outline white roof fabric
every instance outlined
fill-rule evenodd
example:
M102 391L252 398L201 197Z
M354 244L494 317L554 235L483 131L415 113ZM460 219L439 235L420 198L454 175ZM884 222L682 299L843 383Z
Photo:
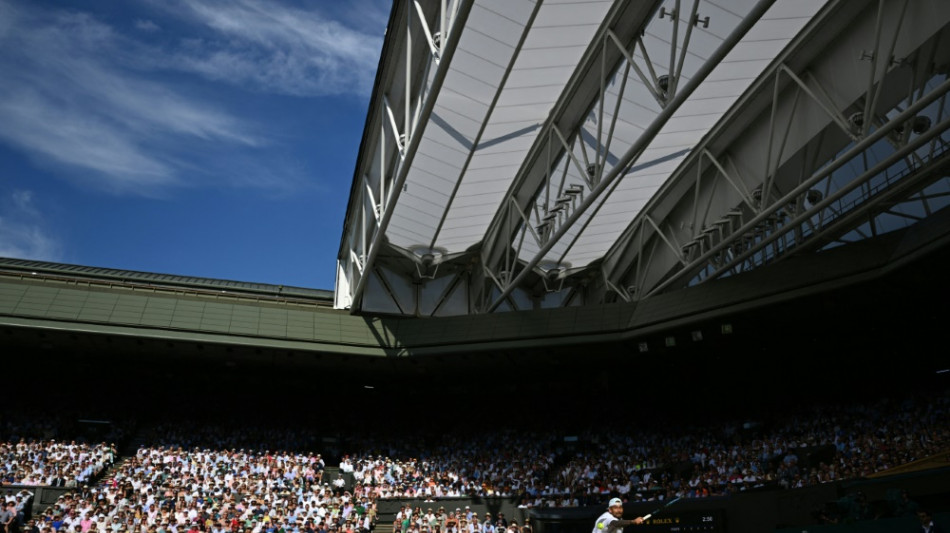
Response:
M408 250L439 249L451 254L464 251L482 240L544 124L612 5L608 0L547 0L541 4L503 0L476 0L470 13L387 230L388 242ZM545 263L583 266L602 257L626 227L689 153L755 79L824 4L826 0L797 0L776 2L664 126L610 193L601 197L545 256ZM697 24L692 31L679 83L682 87L752 8L755 0L701 1L700 14L711 18L707 28ZM630 69L604 169L605 174L663 109L634 71ZM659 74L669 71L672 25L669 16L650 19L642 40ZM569 157L562 156L548 185L551 199L559 195L563 170L565 184L586 184ZM604 102L604 131L611 122L623 68L611 80ZM589 155L594 152L599 103L595 104L581 131ZM521 259L530 259L541 249L537 242L526 238ZM684 21L678 32L677 60L686 34ZM644 60L639 48L633 54L637 61ZM668 11L676 4L672 0L663 4Z

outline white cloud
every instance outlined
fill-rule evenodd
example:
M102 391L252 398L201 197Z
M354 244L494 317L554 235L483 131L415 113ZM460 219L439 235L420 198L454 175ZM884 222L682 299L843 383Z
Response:
M145 32L150 33L156 32L161 30L160 26L159 26L154 22L150 20L137 19L134 23L135 28Z
M0 257L4 257L50 261L62 261L62 246L58 239L51 235L45 227L45 221L34 203L32 191L19 190L13 192L8 198L4 198L0 205L3 212L0 215Z
M143 46L118 34L109 26L88 15L74 12L50 12L16 8L0 3L0 13L9 19L0 36L0 89L0 140L28 152L39 165L69 167L86 179L115 190L148 193L158 187L180 182L181 160L200 157L202 143L240 147L260 147L266 142L255 133L251 124L202 99L195 98L121 64L143 51Z
M9 220L5 217L0 217L0 257L38 260L56 262L61 261L61 245L37 226Z
M214 31L211 35L183 39L180 46L168 56L156 58L165 61L163 67L197 73L210 79L251 87L261 91L300 96L315 96L352 93L367 95L372 88L383 36L369 33L347 26L317 11L292 8L270 0L181 0L159 4L171 15L180 17L182 21L199 24Z
M91 173L115 186L122 184L160 185L174 182L173 170L159 158L136 145L132 138L108 118L89 110L67 109L30 90L5 91L0 81L0 120L4 125L0 132L0 138L27 151L41 164L57 163L78 167L86 173Z
M11 198L15 209L31 216L38 216L39 212L33 202L33 192L26 190L17 190L12 193Z
M281 119L268 95L316 96L355 95L364 99L371 90L383 37L380 25L389 7L388 0L360 0L339 4L320 4L321 13L311 4L289 5L273 0L143 0L129 4L133 16L125 22L73 9L61 9L23 1L0 0L0 142L26 153L36 165L97 188L123 193L163 196L170 186L201 185L256 187L281 193L313 185L313 172L301 164L308 158L285 144L295 140L278 126ZM300 106L314 105L301 99Z

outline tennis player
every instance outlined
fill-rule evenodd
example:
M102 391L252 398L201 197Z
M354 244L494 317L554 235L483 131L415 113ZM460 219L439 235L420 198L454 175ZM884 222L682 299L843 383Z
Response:
M622 520L623 510L623 501L619 498L612 498L608 503L608 510L597 518L592 533L622 533L624 527L628 525L641 525L644 521L643 517L638 517L632 520Z

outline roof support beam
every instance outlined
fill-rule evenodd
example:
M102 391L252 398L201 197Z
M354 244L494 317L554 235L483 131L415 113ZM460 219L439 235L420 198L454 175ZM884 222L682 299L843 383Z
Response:
M672 115L742 38L746 33L765 13L773 4L775 0L760 0L715 51L710 56L683 88L682 92L678 92L661 111L653 121L620 159L614 167L590 193L585 199L557 229L552 237L516 275L488 307L485 311L493 312L532 269L536 267L554 245L580 217L614 181L624 174L629 167L639 158L643 151L656 136Z
M764 222L784 206L794 201L799 196L843 166L862 154L898 126L904 124L927 106L950 91L950 80L947 80L879 128L783 196L772 203L770 209L765 209L749 220L734 233L740 236L753 231L757 225ZM793 225L802 223L823 207L829 205L837 198L864 184L868 178L887 168L890 164L928 143L950 126L950 119L946 119L929 130L864 173L864 179L859 178L829 195L819 202L813 208L798 216L786 225ZM658 293L673 285L682 281L684 277L694 272L695 268L684 268L657 285L649 291L648 296ZM713 246L690 263L698 266L709 260L732 244L734 240L726 239ZM775 240L781 232L775 232L772 239L763 239L738 256L730 264L741 261ZM722 267L715 272L722 272L726 267ZM715 275L707 277L711 280Z
M727 235L764 206L768 206L815 171L822 162L834 157L832 145L861 139L860 133L845 117L854 110L853 102L863 107L862 80L852 79L845 94L838 85L833 98L823 87L839 71L834 65L848 66L858 59L834 49L829 54L826 47L837 34L853 45L862 46L873 32L874 16L866 14L866 6L833 0L824 6L732 107L679 167L642 211L657 221L673 216L681 222L680 228L692 232L696 241L677 233L690 249L683 249L688 260L707 251L709 245L716 244L716 234ZM638 215L604 257L601 267L615 286L628 286L632 269L641 270L646 258L638 257L644 248L631 243L642 217ZM638 297L646 297L649 288L680 268L681 264L669 255L656 263ZM891 64L892 76L905 76L895 71L944 61L930 58L935 52L928 48L923 57ZM922 32L918 43L901 43L899 54L905 56L931 36ZM715 166L716 174L732 187L727 191L715 188L717 180L710 180L710 165ZM777 214L798 213L805 198L797 198L793 204L783 206ZM711 219L700 207L700 194L707 202L718 195ZM922 86L926 73L914 71L911 87ZM892 15L890 25L898 24L900 4L888 6ZM938 31L940 13L931 13L932 22L926 32ZM717 233L701 234L707 224L718 225ZM784 111L777 113L776 90L781 94ZM895 95L892 88L882 93L893 103ZM766 139L774 136L774 149L765 147ZM780 180L774 188L775 172L780 168ZM697 179L687 181L687 173L696 173ZM686 209L686 193L694 197ZM827 29L841 27L840 34ZM770 130L758 126L762 123L769 124ZM720 253L728 255L732 250L723 249ZM799 123L789 128L792 118ZM788 179L792 175L800 176L795 180Z
M883 172L913 151L918 149L950 126L950 119L944 121L935 128L869 169L846 186L838 190L806 211L788 221L754 245L733 257L731 261L719 264L717 268L708 273L704 280L713 279L744 261L752 259L760 250L770 245L774 247L771 263L778 260L779 256L787 256L790 250L784 249L784 236L807 222L818 212L832 211L834 216L825 221L823 226L816 228L804 245L809 248L812 242L828 242L827 234L834 234L843 228L854 227L854 220L865 220L870 224L871 234L863 234L859 228L855 229L864 238L871 238L878 234L875 209L881 205L889 205L893 202L891 198L900 193L906 194L906 190L925 180L910 179L891 185L887 191L879 191L873 196L868 195L858 207L845 211L837 207L836 203L858 187L865 187L869 180ZM933 172L924 167L913 172L928 179ZM938 164L938 168L946 170L947 166L946 155L942 154L942 162Z
M441 51L441 59L429 87L422 86L421 91L426 93L426 97L420 103L414 124L409 124L409 94L405 97L407 109L407 127L405 134L403 159L398 165L389 196L385 198L380 219L361 270L363 272L372 272L375 268L375 262L380 250L385 244L384 237L393 213L393 209L404 187L407 176L424 131L436 102L436 97L448 72L452 57L458 45L465 22L473 4L473 0L467 0L460 3L457 13L453 14L453 18L450 32ZM351 313L356 313L361 307L362 295L369 277L361 274L350 295ZM406 66L407 92L411 86L411 75L412 65L410 60ZM407 27L407 41L409 31ZM407 18L411 21L411 15Z
M605 17L590 46L585 53L537 136L537 140L527 153L493 219L486 229L481 248L481 263L494 270L502 262L516 235L508 230L517 232L522 229L510 223L518 215L507 206L512 198L526 211L532 210L531 203L539 200L543 205L542 219L553 215L562 216L551 212L553 199L549 190L555 173L563 173L557 191L563 193L568 165L559 163L564 152L552 129L556 127L563 131L575 132L585 120L597 94L603 94L606 89L604 73L613 70L622 60L622 55L618 48L608 44L607 29L614 28L622 40L633 41L647 22L659 8L663 0L654 0L648 3L636 2L615 2ZM484 302L489 298L483 293L492 289L486 275L484 284L476 280L474 290L479 293L475 301ZM607 154L601 148L596 155L600 163L595 171L595 183L602 173ZM546 238L553 233L554 222L547 220L549 224L543 233ZM607 138L613 139L612 124ZM542 198L536 197L540 190ZM625 76L620 85L625 85Z

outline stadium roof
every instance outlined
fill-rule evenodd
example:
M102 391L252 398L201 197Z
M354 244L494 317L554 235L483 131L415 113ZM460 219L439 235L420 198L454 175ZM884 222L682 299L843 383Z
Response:
M187 290L198 293L241 295L253 297L271 297L290 298L318 302L329 307L333 297L332 291L299 287L227 280L146 272L10 258L0 258L0 273L9 274L24 274L53 279L59 277L73 281L85 280L89 283L106 284L115 283L152 289Z
M950 9L946 4L915 2L856 3L831 0L661 0L650 2L551 0L525 2L459 0L447 2L395 2L357 164L338 259L336 306L358 311L419 316L452 315L634 301L896 229L945 205L944 155L948 51L939 44L947 31Z
M447 354L498 353L511 360L605 346L601 357L647 348L652 355L670 338L715 337L724 323L746 320L745 336L757 330L775 338L816 328L861 324L882 335L881 324L900 319L926 327L945 319L945 310L916 319L930 298L946 295L950 223L947 139L950 48L946 47L950 4L915 2L780 1L530 2L421 0L394 4L355 173L340 250L336 292L0 258L0 333L6 341L69 347L90 341L90 352L152 346L160 357L172 348L196 354L213 345L227 358L244 349L248 358L274 361L303 353L326 362L435 359ZM883 323L863 311L888 312ZM843 294L854 303L830 303Z
M739 276L723 279L636 302L555 308L528 312L433 318L361 316L330 308L326 299L220 290L165 283L150 283L90 272L70 273L71 265L32 262L27 271L20 260L0 259L0 338L8 352L42 366L47 358L78 363L112 359L116 365L203 361L211 365L319 368L327 372L351 370L383 380L393 377L392 372L487 371L496 363L528 370L531 376L554 365L578 376L619 364L640 366L702 360L721 361L728 369L758 358L766 349L772 357L782 353L796 360L852 362L850 355L871 351L877 356L902 353L902 368L932 371L947 367L941 351L922 348L938 341L948 308L931 303L950 294L950 279L944 275L950 259L950 211L944 211L916 226L815 255L801 256Z

